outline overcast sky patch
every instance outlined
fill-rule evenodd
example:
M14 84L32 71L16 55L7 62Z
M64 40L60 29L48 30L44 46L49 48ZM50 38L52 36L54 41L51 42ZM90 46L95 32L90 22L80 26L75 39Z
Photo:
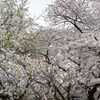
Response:
M38 16L39 16L43 13L45 9L48 5L49 4L50 4L55 0L28 0L29 2L29 6L30 6L29 10L31 17ZM38 20L36 21L41 25L46 26L45 21L44 23L43 18L41 18Z

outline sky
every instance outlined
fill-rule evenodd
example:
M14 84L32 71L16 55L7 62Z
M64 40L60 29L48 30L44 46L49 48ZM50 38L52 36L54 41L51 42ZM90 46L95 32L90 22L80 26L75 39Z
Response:
M49 4L50 4L55 0L28 0L29 2L29 6L30 6L29 8L30 16L33 17L35 16L33 15L37 16L41 15L45 9L48 5ZM43 20L43 18L39 18L41 19L37 20L37 24L38 23L43 26L46 26L46 24Z

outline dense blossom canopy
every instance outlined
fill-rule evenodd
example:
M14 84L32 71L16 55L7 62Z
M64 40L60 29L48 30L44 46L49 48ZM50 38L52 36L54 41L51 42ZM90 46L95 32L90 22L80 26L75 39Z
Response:
M100 20L99 16L100 14L100 7L99 9L100 4L99 0L59 0L55 0L54 4L49 5L46 10L46 14L47 14L45 18L55 25L61 24L62 26L59 28L47 28L41 27L35 23L33 19L28 16L29 15L27 5L27 0L3 0L0 3L0 62L0 99L5 100L99 100L100 98L100 28L100 24L99 26ZM67 26L62 28L63 27L62 22ZM70 24L65 23L69 22Z

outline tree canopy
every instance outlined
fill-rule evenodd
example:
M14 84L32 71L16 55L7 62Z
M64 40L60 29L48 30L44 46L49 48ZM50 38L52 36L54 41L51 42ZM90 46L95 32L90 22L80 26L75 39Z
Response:
M82 33L87 31L90 30L88 31L95 29L95 28L99 28L100 18L99 19L100 11L99 13L100 9L99 7L100 3L98 0L73 0L75 1L71 0L55 0L53 4L49 5L49 6L46 10L46 19L50 21L52 25L66 24L65 25L65 26L69 24L67 23L71 23L68 25L71 25L75 27L78 31Z
M49 21L52 25L57 25L60 27L54 28L41 27L29 16L28 7L28 0L2 0L0 3L0 99L5 100L99 100L100 98L100 28L100 20L99 16L100 12L100 7L99 9L100 4L99 0L59 0L55 0L54 3L49 5L46 9L45 15L44 19ZM63 24L67 26L65 28Z

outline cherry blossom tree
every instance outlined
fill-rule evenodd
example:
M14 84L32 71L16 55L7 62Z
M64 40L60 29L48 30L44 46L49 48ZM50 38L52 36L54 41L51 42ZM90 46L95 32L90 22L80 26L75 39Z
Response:
M99 100L100 96L100 90L99 92L100 84L100 67L99 58L100 40L100 31L98 30L91 31L90 33L86 33L82 34L73 32L72 31L68 29L69 30L59 29L51 29L50 28L51 32L49 31L51 35L51 39L53 42L53 44L51 44L51 48L53 48L53 52L51 52L51 55L53 55L57 61L56 64L58 65L58 69L62 70L65 74L66 75L64 80L63 81L61 85L65 82L65 84L67 84L69 83L74 85L71 85L69 91L69 96L67 91L65 92L66 94L66 96L64 100L85 100ZM73 71L68 74L68 70ZM70 79L67 77L70 76ZM66 86L65 86L66 88L68 87ZM65 81L66 80L68 81Z
M50 54L53 55L58 60L57 65L58 63L58 68L64 70L62 71L66 72L66 68L67 67L63 68L60 66L59 65L63 62L65 62L64 66L68 64L67 59L69 61L69 65L72 65L74 69L74 73L76 73L76 77L75 74L73 79L73 71L70 75L72 80L75 79L74 82L69 82L70 84L74 83L74 85L70 86L70 88L68 92L66 90L66 96L68 96L62 99L65 100L67 99L70 100L78 99L76 100L98 100L100 97L100 90L99 92L100 84L100 73L99 68L100 70L99 56L100 42L99 37L100 33L99 28L99 21L100 21L99 17L100 11L99 13L99 8L100 2L97 0L98 1L88 0L55 0L55 2L49 6L46 10L46 14L47 14L45 18L51 22L51 24L56 25L62 24L68 25L64 28L60 29L50 29L49 33L53 42L51 45L54 51ZM76 79L77 74L79 75ZM72 67L68 67L69 69ZM66 24L69 23L71 24ZM84 34L79 34L82 33Z
M26 64L29 58L34 59L32 58L38 59L39 55L40 52L44 52L47 49L48 45L48 40L46 36L44 36L42 31L40 31L39 27L29 15L28 11L28 7L27 4L28 4L27 0L2 0L0 3L0 98L4 100L21 100L24 95L26 94L26 90L29 86L31 76L30 75L26 69ZM30 66L28 62L27 67Z
M72 26L80 32L83 33L83 32L87 32L88 30L92 30L96 28L100 28L99 24L100 22L99 13L100 15L100 7L99 9L100 2L97 0L73 0L75 1L71 0L55 0L54 3L49 5L49 7L47 7L46 11L46 15L45 19L46 21L48 20L51 24L52 25L61 25L59 24L63 25L63 23L65 27Z

